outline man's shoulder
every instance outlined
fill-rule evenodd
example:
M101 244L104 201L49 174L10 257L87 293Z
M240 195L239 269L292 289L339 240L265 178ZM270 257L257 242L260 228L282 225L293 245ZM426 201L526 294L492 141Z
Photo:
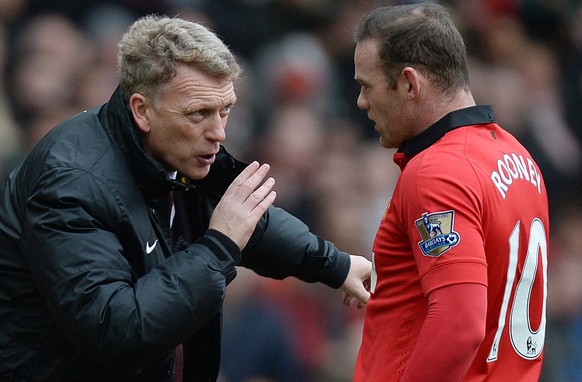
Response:
M62 181L69 176L77 178L84 174L101 179L106 183L110 177L118 178L122 176L126 177L127 173L121 169L125 167L120 152L113 147L111 140L102 127L95 113L83 112L64 121L48 132L26 157L17 176L27 183L35 183L44 178L41 182L46 182L48 177L60 177Z
M95 113L83 112L62 122L48 133L33 150L31 154L42 157L42 163L51 166L69 167L88 168L93 166L96 161L103 157L105 152L111 147L111 141L102 127Z

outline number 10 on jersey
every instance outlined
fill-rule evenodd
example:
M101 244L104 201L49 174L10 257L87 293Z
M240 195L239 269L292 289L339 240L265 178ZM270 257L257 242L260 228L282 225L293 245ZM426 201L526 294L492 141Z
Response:
M521 222L517 222L509 238L509 259L506 285L498 322L498 327L487 361L491 362L497 360L500 339L506 324L508 321L510 341L516 353L526 359L536 359L541 353L544 345L546 326L547 282L547 244L545 228L540 219L534 219L529 228L529 238L525 260L520 279L514 289L514 282L516 277L519 254L519 239L521 227ZM543 283L543 299L541 316L537 330L532 329L532 319L530 311L530 301L534 282L540 265ZM509 304L513 293L513 302L510 310ZM541 256L541 265L538 261Z

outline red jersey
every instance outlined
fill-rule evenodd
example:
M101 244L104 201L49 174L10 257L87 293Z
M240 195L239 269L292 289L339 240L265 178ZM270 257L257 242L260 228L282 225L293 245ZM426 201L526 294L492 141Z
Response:
M440 287L461 283L479 283L487 286L487 312L485 337L463 381L538 381L542 363L545 334L547 282L546 276L549 223L546 189L540 170L526 149L511 135L494 123L490 106L476 106L450 113L426 131L403 145L394 157L402 170L389 205L383 217L373 245L372 294L367 306L362 341L353 381L382 382L399 381L406 367L427 312L427 294Z

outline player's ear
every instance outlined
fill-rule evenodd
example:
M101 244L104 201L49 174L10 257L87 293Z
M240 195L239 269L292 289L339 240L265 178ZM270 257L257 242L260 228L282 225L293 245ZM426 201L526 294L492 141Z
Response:
M151 130L150 121L148 115L148 110L151 106L146 97L139 93L134 93L130 98L129 103L129 107L133 115L135 121L141 131L145 133L149 132Z
M415 99L420 93L421 84L420 77L420 73L412 67L406 66L402 71L400 76L400 80L402 83L402 88L406 93L406 97L409 99Z

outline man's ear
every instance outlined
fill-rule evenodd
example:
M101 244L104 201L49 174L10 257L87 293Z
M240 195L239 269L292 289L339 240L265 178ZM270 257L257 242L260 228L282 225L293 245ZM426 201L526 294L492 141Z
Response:
M405 67L401 73L401 79L404 83L403 89L407 92L406 97L410 99L410 100L414 99L419 96L421 90L421 86L420 73L416 71L413 67Z
M129 103L130 110L131 110L135 121L139 128L143 133L148 133L151 128L149 118L147 114L150 105L146 98L142 95L138 93L134 93L130 98Z

